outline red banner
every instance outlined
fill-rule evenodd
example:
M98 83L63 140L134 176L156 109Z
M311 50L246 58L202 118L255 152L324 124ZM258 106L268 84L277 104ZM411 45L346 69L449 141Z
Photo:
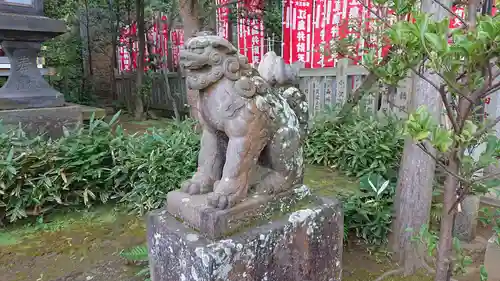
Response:
M362 25L366 24L367 19L366 14L365 7L357 0L349 0L346 7L347 21L344 21L345 28L347 37L352 39L354 43L355 42L353 46L351 46L350 53L353 54L352 61L353 64L357 64L361 60L362 56L361 51L364 47L364 41L361 36L361 34L366 28Z
M313 5L313 1L303 0L295 0L292 4L291 33L291 45L295 47L295 53L292 53L291 60L292 63L298 61L303 62L306 68L310 68L312 60L312 35Z
M461 18L464 19L465 17L465 9L463 6L457 7L458 6L453 6L452 9L453 12ZM457 28L463 25L459 18L452 16L450 20L450 23L449 28L454 29L452 28Z
M312 68L325 67L334 67L336 64L337 58L329 55L329 46L333 43L345 37L345 33L340 31L342 31L341 26L344 19L343 15L344 1L332 0L325 0L318 2L314 8L313 39L313 51L314 49Z
M293 63L297 61L303 61L306 68L331 67L335 66L336 59L327 55L330 44L345 37L345 33L342 27L343 15L345 11L344 1L328 0L317 0L313 1L307 0L285 0L283 10L284 19L283 22L283 44L282 55L286 63Z
M119 66L119 71L122 72L129 71L131 70L131 66L130 53L127 46L128 42L126 37L122 35L120 35L119 41L120 43L118 49L120 61Z
M229 0L216 0L216 4L218 7L216 11L217 15L217 35L218 35L226 39L230 38L229 37L229 14L230 10L228 4Z
M293 48L290 43L291 43L291 36L290 32L291 28L291 14L292 16L291 7L291 1L293 0L283 0L282 15L283 18L282 23L282 57L286 63L292 63L291 60Z
M147 63L150 59L149 54L157 56L157 67L163 67L163 66L170 48L172 52L172 63L174 67L178 67L179 55L179 47L184 45L184 33L182 29L175 29L170 31L168 35L168 27L166 22L167 18L162 16L159 28L157 23L153 23L146 35L148 48L147 46L145 50L145 60ZM134 23L131 28L126 27L122 29L119 39L120 44L118 51L120 61L119 66L119 71L124 72L132 71L137 68L138 42L133 39L135 34L137 34L136 26ZM147 65L145 69L149 68Z
M257 66L261 61L264 50L264 27L262 17L258 13L254 13L253 17L244 17L240 16L238 20L238 42L239 52L247 57L250 64ZM238 2L238 10L248 11L248 8L246 8Z
M351 58L355 64L362 59L364 53L375 48L377 56L382 57L387 55L390 47L382 36L383 30L376 30L376 16L372 14L370 9L393 23L397 20L393 12L388 9L378 9L369 1L365 1L367 8L357 0L284 0L283 4L282 49L282 56L287 63L292 63L299 60L305 62L305 68L334 67L338 59L336 54L331 54L325 57L332 45L348 36L353 39L354 44L350 51L355 55ZM449 27L453 28L460 24L459 19L452 19ZM463 8L454 7L452 10L463 17Z
M172 48L172 61L175 68L179 65L179 53L180 47L182 47L184 43L184 33L183 29L176 29L171 32Z

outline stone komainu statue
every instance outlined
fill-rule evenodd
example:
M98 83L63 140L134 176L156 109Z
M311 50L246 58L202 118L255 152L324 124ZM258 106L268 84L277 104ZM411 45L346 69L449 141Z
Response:
M199 91L198 104L198 119L202 127L201 148L198 161L198 170L193 177L182 184L181 190L190 194L201 194L214 192L208 195L208 203L215 208L223 209L232 207L246 197L248 192L253 189L260 193L266 192L276 194L288 191L298 185L302 184L304 169L302 145L308 131L308 107L303 93L295 87L284 85L294 80L297 73L292 67L285 65L282 59L272 52L265 55L257 73L250 65L246 57L238 54L238 50L228 41L218 36L203 34L198 34L188 40L180 54L180 64L186 70L187 88Z

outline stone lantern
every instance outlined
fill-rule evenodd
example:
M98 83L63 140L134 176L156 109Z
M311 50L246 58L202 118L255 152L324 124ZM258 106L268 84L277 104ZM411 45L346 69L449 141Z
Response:
M63 95L50 86L45 80L37 66L37 56L43 42L63 33L66 31L66 26L63 21L51 19L43 16L43 0L0 0L0 43L7 56L9 57L11 66L11 73L6 83L0 90L0 110L11 109L54 107L59 107L65 104Z
M71 105L66 103L63 95L55 89L45 80L37 66L37 57L43 42L66 32L67 26L63 21L45 17L43 11L43 0L0 0L0 43L10 61L10 75L7 81L0 90L0 118L4 124L16 124L21 123L27 132L46 133L51 136L61 135L63 126L82 122L82 111L84 107L76 105Z

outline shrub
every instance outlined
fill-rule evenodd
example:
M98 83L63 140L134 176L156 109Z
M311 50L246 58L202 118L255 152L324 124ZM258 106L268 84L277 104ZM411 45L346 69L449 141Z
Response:
M89 125L72 131L65 130L63 137L55 140L47 140L39 136L30 139L21 128L10 130L0 127L0 215L5 215L12 222L30 215L40 215L59 206L90 206L97 203L103 203L110 199L116 199L126 203L131 209L140 213L159 206L168 191L177 187L181 181L189 176L195 169L198 142L196 134L191 130L192 121L188 120L180 124L173 123L165 128L151 131L142 134L126 135L119 126L113 130L118 114L109 123L99 120L91 120Z
M403 145L402 131L399 122L389 116L379 117L364 116L353 111L353 115L340 122L336 116L336 111L328 111L315 120L312 130L306 142L306 156L309 163L322 165L336 168L350 176L360 177L366 174L376 173L393 178L400 162Z
M111 176L114 180L114 187L128 191L121 198L121 202L126 202L130 209L140 214L146 211L160 207L169 191L179 188L181 182L188 178L190 174L196 170L197 158L199 147L198 135L191 129L193 126L192 122L178 123L164 129L153 129L147 134L128 136L113 142L114 165L111 171Z
M358 238L371 245L380 246L387 243L387 237L391 230L390 228L392 220L393 210L393 199L395 192L395 182L388 180L378 174L364 175L360 180L360 191L353 194L342 196L344 215L344 221L346 230L350 232L354 232Z

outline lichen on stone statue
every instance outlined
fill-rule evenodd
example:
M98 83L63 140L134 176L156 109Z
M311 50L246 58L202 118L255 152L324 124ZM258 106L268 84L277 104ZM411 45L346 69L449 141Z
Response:
M221 37L202 33L189 39L180 53L180 63L186 71L187 88L199 91L197 118L202 127L201 149L198 160L198 170L193 177L182 184L181 190L190 194L208 194L208 203L213 207L220 209L230 208L248 196L249 190L263 193L280 194L302 185L304 168L302 146L308 130L308 107L304 94L297 88L292 86L298 75L298 66L285 65L284 61L273 52L267 53L256 71L231 43Z

